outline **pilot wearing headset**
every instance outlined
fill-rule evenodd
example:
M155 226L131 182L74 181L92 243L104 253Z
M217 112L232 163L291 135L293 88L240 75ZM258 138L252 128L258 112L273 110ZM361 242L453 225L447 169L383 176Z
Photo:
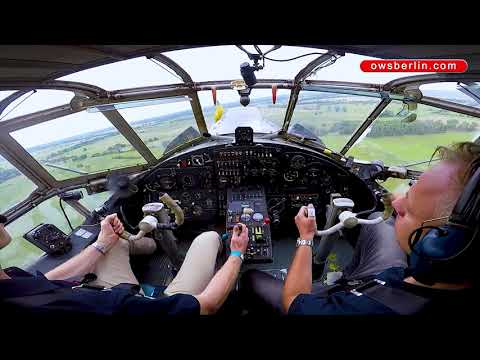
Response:
M307 207L301 208L295 219L301 241L297 241L297 248L284 283L263 272L254 270L247 272L242 280L242 287L251 311L259 310L263 312L267 310L292 315L324 315L405 314L447 312L457 314L468 310L473 303L474 262L473 241L479 234L479 223L480 145L468 142L457 144L450 148L440 147L436 151L441 157L442 161L426 171L404 196L396 198L392 204L396 212L396 217L378 225L364 225L361 230L351 263L344 270L342 279L332 286L326 286L321 283L312 283L312 242L316 229L315 217L308 216Z

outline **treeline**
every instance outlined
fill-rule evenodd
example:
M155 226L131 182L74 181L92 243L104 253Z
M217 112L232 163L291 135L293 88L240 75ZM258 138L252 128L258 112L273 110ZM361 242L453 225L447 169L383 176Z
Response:
M370 133L366 136L371 137L399 136L404 135L419 135L441 133L449 131L473 131L479 128L479 124L473 121L470 122L466 121L461 122L455 119L451 119L445 122L439 120L435 121L431 120L417 121L410 123L405 123L398 121L375 121ZM362 121L340 121L329 126L325 124L320 125L320 127L304 126L312 131L318 136L322 136L334 133L342 135L351 135L361 125Z
M368 136L371 137L397 136L404 135L419 135L440 133L444 133L448 131L474 131L479 126L474 122L464 122L460 123L456 120L450 120L446 122L441 121L425 120L427 121L422 121L410 123L403 123L398 121L392 122L384 122L380 121L373 126Z
M2 183L6 181L19 175L20 175L20 172L16 169L15 168L9 169L4 169L0 168L0 183Z
M120 144L115 144L107 148L104 152L100 153L95 153L91 156L94 157L98 157L113 154L125 152L132 150L132 146L126 144L122 144L118 143Z

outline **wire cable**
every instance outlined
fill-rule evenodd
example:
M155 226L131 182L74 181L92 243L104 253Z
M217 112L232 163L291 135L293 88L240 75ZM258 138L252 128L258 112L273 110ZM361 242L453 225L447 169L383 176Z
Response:
M263 57L268 60L271 61L282 62L286 62L298 59L303 57L315 55L323 55L326 53L319 53L315 52L313 53L309 53L301 55L288 59L275 59L264 56Z
M64 215L66 220L67 220L68 224L72 231L74 230L70 221L64 209L62 202L62 198L60 198L59 203L61 209Z
M184 81L180 76L175 73L171 71L165 66L164 66L158 61L156 59L150 58L149 60L153 62L155 64L160 67L164 70L171 74L173 76L179 79L183 83Z
M32 90L32 93L30 94L21 101L9 111L0 118L0 122L2 120L13 111L35 93L36 93L36 90Z

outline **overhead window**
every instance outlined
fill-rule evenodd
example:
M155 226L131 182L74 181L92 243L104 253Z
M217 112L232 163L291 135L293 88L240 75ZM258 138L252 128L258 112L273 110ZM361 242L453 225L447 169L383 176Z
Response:
M196 82L221 80L241 79L240 70L240 64L244 62L252 63L245 52L233 45L226 46L213 46L174 51L163 53L184 68ZM289 62L265 60L265 67L261 70L255 72L257 79L293 79L298 72L310 62L320 55L313 55L304 57ZM314 52L317 53L325 53L327 50L320 49L301 47L282 46L281 48L266 55L270 58L283 60ZM269 45L259 45L263 53L268 50L273 46ZM252 53L256 53L255 49L251 46L246 45L245 49Z
M169 84L183 82L172 70L163 65L156 64L154 60L150 60L145 57L139 57L104 65L81 71L60 78L57 80L81 82L94 85L107 90L112 90Z
M40 111L70 103L70 102L74 95L73 92L57 90L41 90L29 91L18 98L8 105L4 111L0 115L0 120L7 120L16 117Z
M480 108L480 102L476 101L474 97L469 96L460 90L467 87L464 91L468 91L467 85L460 86L455 82L447 82L443 83L425 84L420 86L419 88L423 95L424 96L433 97L469 106Z

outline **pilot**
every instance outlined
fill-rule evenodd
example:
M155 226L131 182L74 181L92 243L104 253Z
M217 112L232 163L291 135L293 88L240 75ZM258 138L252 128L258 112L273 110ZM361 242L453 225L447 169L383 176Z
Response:
M11 238L9 234L4 227L5 222L6 224L7 219L2 215L0 215L0 249L4 248L6 246L11 242Z
M411 251L408 241L411 233L427 221L434 219L430 224L443 225L453 209L468 180L480 159L480 145L468 142L454 145L450 148L440 147L436 151L441 157L442 161L424 172L417 181L404 196L397 197L392 204L396 212L396 218L377 225L363 225L358 240L351 263L345 268L342 279L332 286L326 286L319 282L312 284L312 247L307 244L298 246L284 282L260 271L254 270L245 273L242 279L242 287L251 311L270 311L292 315L402 314L419 313L453 312L468 311L473 308L473 260L464 261L456 272L456 281L444 282L423 283L414 278L415 268L408 268L407 256ZM400 306L383 302L384 298L365 296L354 289L366 288L375 281L373 277L387 286L401 291L392 291L407 297ZM295 217L300 239L312 241L316 230L315 216L309 217L305 205Z
M248 227L239 223L234 229L230 245L231 253L224 265L214 274L215 261L222 244L217 233L213 232L202 233L192 242L179 272L164 292L165 296L154 297L142 295L132 290L130 284L121 284L111 287L102 287L76 284L65 280L82 276L92 271L119 243L119 235L123 230L123 226L116 214L110 214L101 223L101 231L95 243L89 246L76 256L44 275L40 273L33 275L16 268L0 269L0 308L32 313L87 313L103 315L163 315L176 314L187 315L212 314L217 312L224 302L235 284L248 242ZM10 238L1 224L0 235L2 240Z

